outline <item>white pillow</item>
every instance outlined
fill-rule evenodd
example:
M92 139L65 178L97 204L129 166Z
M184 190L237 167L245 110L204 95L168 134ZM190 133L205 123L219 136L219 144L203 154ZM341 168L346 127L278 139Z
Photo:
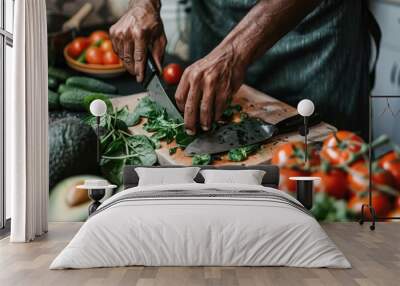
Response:
M137 172L139 179L138 185L141 186L155 185L176 184L195 183L194 179L201 168L195 167L171 168L153 168L139 167L134 169Z
M205 184L214 183L229 183L240 184L257 185L261 185L264 176L266 172L261 170L219 170L211 169L209 170L203 170L199 173L201 173L205 180Z

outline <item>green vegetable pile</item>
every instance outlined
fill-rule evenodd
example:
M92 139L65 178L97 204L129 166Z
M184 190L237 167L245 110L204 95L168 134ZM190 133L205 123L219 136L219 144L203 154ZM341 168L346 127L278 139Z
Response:
M100 165L103 176L111 182L118 185L122 185L122 179L123 169L125 165L142 165L149 166L154 165L157 161L154 142L144 135L133 135L128 132L128 127L135 125L139 122L140 116L135 112L129 112L127 107L118 110L114 110L109 107L106 115L101 118L100 125L103 132L100 137L101 149L101 158ZM86 123L94 127L96 126L96 118L91 116L86 119ZM110 104L107 99L108 104Z
M49 67L48 74L48 105L50 111L58 110L62 109L72 111L87 111L87 105L88 99L84 99L89 96L93 99L94 96L99 99L108 99L116 96L117 88L114 86L100 80L89 77L74 76L67 71L53 67Z

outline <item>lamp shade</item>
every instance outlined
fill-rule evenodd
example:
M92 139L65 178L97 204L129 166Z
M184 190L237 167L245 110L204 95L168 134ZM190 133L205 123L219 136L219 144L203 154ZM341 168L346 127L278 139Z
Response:
M90 110L91 114L97 117L99 117L105 115L107 110L107 106L105 102L104 101L100 99L95 99L97 100L92 101L90 105Z
M311 116L314 112L315 108L313 103L311 100L307 99L303 99L298 103L297 110L300 115L306 117Z

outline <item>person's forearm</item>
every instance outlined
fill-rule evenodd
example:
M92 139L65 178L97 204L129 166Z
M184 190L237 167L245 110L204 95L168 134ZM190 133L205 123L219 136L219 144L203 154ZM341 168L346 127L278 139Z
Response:
M322 1L320 0L260 0L228 35L220 44L219 46L224 48L233 49L238 58L237 60L247 66L260 57L270 48L286 34L290 31Z

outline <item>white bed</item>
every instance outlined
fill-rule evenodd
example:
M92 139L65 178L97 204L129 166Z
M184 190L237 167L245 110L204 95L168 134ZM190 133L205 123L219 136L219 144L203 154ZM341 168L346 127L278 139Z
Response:
M230 184L192 184L134 187L117 194L103 203L98 210L81 228L73 239L51 264L50 269L108 267L135 265L158 266L276 266L350 268L350 263L327 235L315 219L290 196L276 189L262 186ZM166 191L175 195L165 197ZM201 196L190 196L198 192ZM225 196L217 195L224 193L229 194Z

